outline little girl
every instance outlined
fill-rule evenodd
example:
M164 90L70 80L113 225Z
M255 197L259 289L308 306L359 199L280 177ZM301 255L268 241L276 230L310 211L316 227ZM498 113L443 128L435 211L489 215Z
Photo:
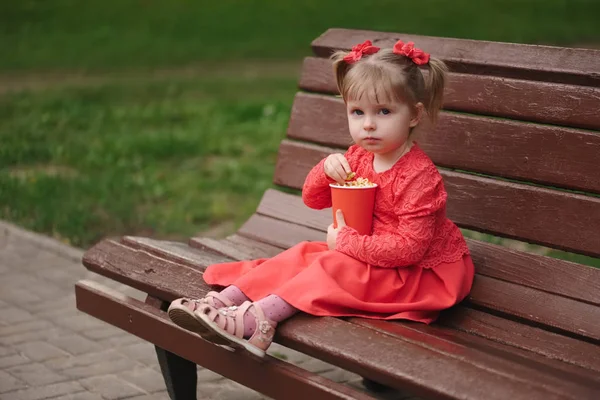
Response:
M332 56L338 88L346 105L350 133L355 144L344 154L333 154L324 159L310 171L304 184L302 196L306 205L315 209L332 207L329 183L343 183L352 172L378 185L371 235L362 235L346 225L340 210L336 214L337 228L329 226L326 242L303 242L272 258L212 265L205 270L204 279L208 284L227 287L219 293L210 291L204 299L177 299L169 307L169 316L178 325L196 332L215 343L245 349L262 358L272 341L277 324L300 311L319 316L351 316L378 319L402 319L431 323L441 311L463 300L470 291L474 274L474 267L461 231L446 217L446 193L441 176L430 159L413 140L413 130L427 115L434 123L442 103L446 66L410 43L397 42L392 49L381 49L366 41L348 53L338 52ZM427 83L423 77L420 66L429 67Z

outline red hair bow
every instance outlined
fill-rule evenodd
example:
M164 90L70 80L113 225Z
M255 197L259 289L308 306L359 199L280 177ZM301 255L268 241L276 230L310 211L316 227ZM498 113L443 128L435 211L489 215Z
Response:
M430 58L430 54L426 53L420 49L414 47L414 42L409 42L405 44L400 40L393 46L393 53L409 57L415 64L419 65L423 65L428 63Z
M355 63L361 59L363 55L368 55L376 53L380 50L380 48L372 45L372 43L370 40L366 40L364 43L356 45L352 47L352 51L347 54L343 59L343 60L349 64Z

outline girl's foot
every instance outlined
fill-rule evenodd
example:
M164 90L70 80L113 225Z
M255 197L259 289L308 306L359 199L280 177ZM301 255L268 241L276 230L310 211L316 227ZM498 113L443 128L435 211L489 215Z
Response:
M230 307L234 304L226 297L217 292L211 291L203 299L197 299L181 298L173 301L168 310L168 316L175 324L183 328L197 333L204 337L206 335L210 335L210 331L207 330L204 324L200 322L200 315L199 310L204 306L209 306L215 310L222 307Z
M260 358L264 357L266 350L272 343L277 323L267 318L264 313L261 307L255 303L247 301L240 306L233 306L219 309L217 313L214 313L214 308L206 305L201 307L198 312L201 321L207 329L215 334L213 342L221 344L225 341L228 346L238 349L243 349ZM244 322L244 316L248 311L255 316L256 324L256 328L249 338L244 338L245 325Z

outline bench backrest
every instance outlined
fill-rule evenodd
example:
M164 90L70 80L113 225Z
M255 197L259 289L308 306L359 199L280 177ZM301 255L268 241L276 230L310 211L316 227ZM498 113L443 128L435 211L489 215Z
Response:
M305 59L286 137L281 144L274 180L277 185L300 189L308 170L325 155L345 149L351 143L343 103L337 94L329 56L336 49L350 50L351 46L369 39L380 47L390 47L399 39L410 41L446 62L451 69L442 112L435 129L422 129L418 141L440 169L449 195L448 216L463 228L595 257L600 257L600 81L600 51L440 38L377 32L331 29L312 42L315 56ZM515 251L469 240L478 274L470 300L476 306L532 323L599 340L600 270L578 264ZM556 317L556 313L572 314Z

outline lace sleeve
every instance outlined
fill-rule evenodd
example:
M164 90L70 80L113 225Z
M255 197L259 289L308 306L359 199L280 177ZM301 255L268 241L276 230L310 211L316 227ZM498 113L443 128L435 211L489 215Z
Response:
M388 233L379 234L370 236L358 234L357 230L347 227L340 229L337 239L336 250L368 264L389 268L405 267L413 265L422 259L431 243L436 229L438 211L444 208L447 196L440 175L435 173L417 175L398 197L394 210L398 218L398 225Z
M327 176L324 171L325 158L314 167L310 171L305 180L302 191L302 199L307 206L314 209L322 209L332 207L330 184L336 181ZM351 146L344 155L351 167L355 167L355 162L356 146Z

